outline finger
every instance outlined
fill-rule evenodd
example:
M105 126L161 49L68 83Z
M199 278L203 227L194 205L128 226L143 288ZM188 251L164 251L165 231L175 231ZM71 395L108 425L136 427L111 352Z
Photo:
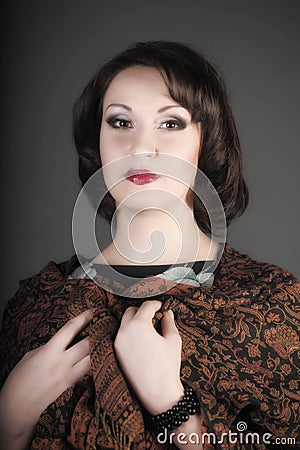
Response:
M137 318L152 322L152 319L157 311L161 308L163 302L155 300L150 300L152 301L145 301L140 307L136 313L135 316Z
M71 385L75 384L78 380L88 373L91 369L91 364L90 355L87 355L87 356L73 366L70 372L70 381Z
M83 312L77 316L69 320L50 340L47 345L55 346L56 347L60 347L64 349L69 345L79 332L83 330L89 323L93 317L93 311L94 310L90 309Z
M71 365L74 365L80 361L88 355L89 355L90 351L89 337L87 335L87 337L83 339L65 351L65 356L69 361Z
M176 325L174 319L174 314L172 310L167 310L164 314L161 320L161 328L163 337L167 338L175 336L180 338L180 336Z
M125 325L130 322L135 315L138 310L138 308L132 306L127 308L122 317L121 324L121 326Z

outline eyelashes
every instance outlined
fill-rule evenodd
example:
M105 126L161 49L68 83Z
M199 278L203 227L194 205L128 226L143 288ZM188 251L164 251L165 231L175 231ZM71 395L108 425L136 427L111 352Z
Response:
M166 129L169 131L177 130L181 130L185 129L187 125L184 121L177 119L171 119L164 121L160 126L161 128ZM167 127L162 127L162 125L172 125Z
M114 118L114 116L107 119L106 120L106 121L110 126L114 128L119 129L133 128L132 123L128 120L119 118L115 116Z
M106 119L107 124L111 126L113 128L123 130L134 128L132 122L129 120L120 118L117 116L113 116ZM185 129L187 125L183 120L177 119L173 118L175 119L169 119L165 121L160 124L159 128L165 129L168 131L172 131L181 130Z

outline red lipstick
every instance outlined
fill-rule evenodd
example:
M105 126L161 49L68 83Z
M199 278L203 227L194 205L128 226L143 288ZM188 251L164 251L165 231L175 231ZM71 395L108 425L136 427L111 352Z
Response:
M156 181L159 177L160 176L154 173L153 173L146 169L129 169L124 175L126 179L133 183L137 185L142 185L150 183Z

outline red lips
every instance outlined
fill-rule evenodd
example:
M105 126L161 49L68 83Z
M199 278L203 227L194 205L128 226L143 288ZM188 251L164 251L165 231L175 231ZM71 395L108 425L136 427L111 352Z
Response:
M123 175L127 178L126 179L133 183L137 185L142 185L150 183L156 181L159 177L160 176L156 174L151 172L147 169L130 169Z

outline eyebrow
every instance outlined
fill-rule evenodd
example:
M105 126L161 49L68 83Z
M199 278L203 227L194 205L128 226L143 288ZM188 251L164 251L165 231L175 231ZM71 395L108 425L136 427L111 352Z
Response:
M175 108L181 108L185 109L182 106L178 105L168 105L161 108L156 112L160 113L163 112L168 109ZM113 106L122 107L127 110L131 112L132 112L132 109L128 106L124 104L116 103L114 103L107 106L106 111L108 108Z
M114 103L109 105L108 106L106 109L107 110L108 108L113 106L122 107L127 110L131 112L132 112L132 109L128 106L124 104Z

